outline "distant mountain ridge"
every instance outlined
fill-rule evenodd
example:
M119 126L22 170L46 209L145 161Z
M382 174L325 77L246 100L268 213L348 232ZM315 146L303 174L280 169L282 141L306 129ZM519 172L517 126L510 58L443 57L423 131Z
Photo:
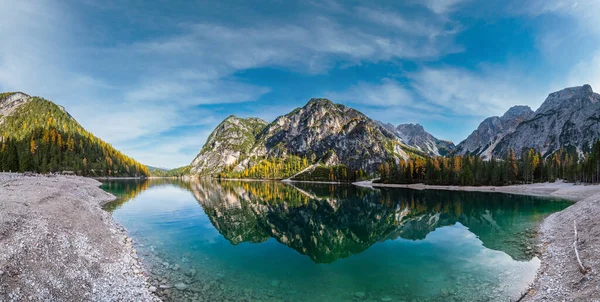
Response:
M207 143L191 164L191 173L198 175L218 175L225 171L232 171L241 175L249 176L248 169L254 169L251 175L286 177L307 169L308 173L319 167L337 167L341 165L343 169L334 168L329 172L321 168L317 173L320 178L338 179L339 174L346 174L346 167L351 171L359 170L376 174L382 164L426 156L477 155L488 161L491 157L504 158L512 148L518 158L532 147L546 156L565 148L583 155L591 150L592 143L600 138L600 96L588 85L563 89L550 95L535 113L529 106L513 106L504 115L487 118L464 140L456 146L451 142L439 139L430 134L420 124L403 124L396 126L373 120L355 109L323 99L312 99L304 106L279 117L270 123L256 118L245 119L231 116L224 120L209 137ZM285 159L291 157L299 157L289 162ZM274 171L285 169L283 174ZM256 168L263 172L257 173Z
M425 130L422 125L409 123L396 126L379 122L384 127L393 133L401 139L403 143L427 154L431 156L444 156L453 152L456 148L452 141L442 140L435 137Z
M534 112L526 106L516 106L512 108L502 117L494 117L484 120L477 129L464 141L457 146L457 154L476 154L488 159L492 156L499 158L506 156L511 149L519 156L528 149L533 148L544 156L548 156L561 149L566 148L580 155L591 151L592 144L600 138L600 95L593 92L592 87L587 85L567 88L550 94L538 109Z
M529 106L513 106L501 117L496 116L485 119L476 130L463 141L456 146L456 153L460 155L471 154L479 156L485 159L490 159L498 143L506 136L514 132L520 123L530 118L534 113Z
M527 148L533 148L547 156L562 148L567 148L582 154L591 151L593 143L600 138L600 95L593 92L591 85L584 85L565 89L550 94L533 116L519 124L515 131L503 139L494 150L494 156L503 156L511 149L520 153Z

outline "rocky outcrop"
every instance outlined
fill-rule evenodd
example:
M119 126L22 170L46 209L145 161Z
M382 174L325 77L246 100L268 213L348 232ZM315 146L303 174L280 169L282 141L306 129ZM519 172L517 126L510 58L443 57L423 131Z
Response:
M240 118L232 115L219 124L209 137L198 156L191 162L191 173L207 175L220 172L225 168L239 163L240 160L249 156L259 133L268 123L264 120L256 118Z
M6 93L0 94L0 124L2 124L5 116L9 116L19 107L24 104L28 102L30 98L30 96L20 92L15 92L13 93Z
M233 165L235 171L241 171L254 165L266 158L284 158L291 155L307 158L310 162L331 165L343 164L352 169L362 169L366 171L374 171L380 163L407 158L406 148L394 134L358 111L340 104L336 104L326 99L311 99L306 105L278 118L270 124L255 122L248 124L248 120L231 117L222 122L213 132L197 158L191 164L193 174L216 174Z
M451 141L441 140L435 137L425 130L423 126L419 124L401 124L396 127L390 124L385 124L381 123L384 127L392 132L401 139L404 144L423 152L431 156L444 156L455 150L455 146Z
M550 94L534 115L519 124L514 131L504 137L493 150L494 156L504 156L511 148L518 155L531 147L547 156L562 148L570 149L580 154L590 151L593 143L600 138L600 94L594 93L590 85L568 88Z
M514 106L507 111L504 115L500 117L496 116L485 119L476 130L472 132L469 136L456 147L456 154L463 155L469 154L481 156L485 159L490 159L494 152L499 142L503 140L506 136L512 134L521 123L529 119L535 113L527 106Z

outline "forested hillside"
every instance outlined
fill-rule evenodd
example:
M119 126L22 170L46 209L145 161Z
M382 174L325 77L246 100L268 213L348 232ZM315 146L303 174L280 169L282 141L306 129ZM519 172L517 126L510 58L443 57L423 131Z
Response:
M70 173L87 176L149 176L148 168L118 151L108 144L87 131L61 107L47 100L37 97L32 97L19 93L5 93L0 95L0 104L7 103L8 108L1 112L11 112L6 116L0 115L0 171L27 171L45 173L53 172ZM10 108L10 97L18 94L22 96L19 103Z
M180 177L188 175L190 175L190 171L191 167L188 165L189 166L185 166L177 168L171 170L153 169L150 170L150 175L154 177Z

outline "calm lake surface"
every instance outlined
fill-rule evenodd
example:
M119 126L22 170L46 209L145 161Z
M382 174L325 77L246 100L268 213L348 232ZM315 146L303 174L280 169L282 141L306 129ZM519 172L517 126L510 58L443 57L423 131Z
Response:
M536 255L535 231L543 218L570 205L565 201L503 194L399 189L367 189L349 185L287 184L276 182L249 182L202 180L194 183L169 180L112 180L104 183L102 187L120 198L106 207L125 228L134 240L135 248L150 272L152 283L156 286L163 284L180 287L158 291L171 300L227 301L514 301L533 279L540 262Z

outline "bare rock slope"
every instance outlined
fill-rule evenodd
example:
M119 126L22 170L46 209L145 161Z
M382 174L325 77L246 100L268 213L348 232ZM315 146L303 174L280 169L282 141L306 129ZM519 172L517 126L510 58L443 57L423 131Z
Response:
M146 278L132 246L124 231L100 205L115 198L98 188L99 184L96 180L77 177L26 177L21 175L0 173L0 265L0 301L152 301L157 299L149 291Z

